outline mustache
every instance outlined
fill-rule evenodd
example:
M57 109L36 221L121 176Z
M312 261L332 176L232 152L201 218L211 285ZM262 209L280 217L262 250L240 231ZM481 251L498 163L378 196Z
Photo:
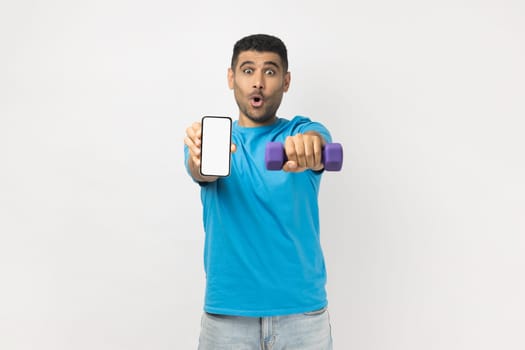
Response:
M247 96L251 99L259 98L260 99L265 99L265 97L263 93L259 92L254 92L248 95L250 96Z

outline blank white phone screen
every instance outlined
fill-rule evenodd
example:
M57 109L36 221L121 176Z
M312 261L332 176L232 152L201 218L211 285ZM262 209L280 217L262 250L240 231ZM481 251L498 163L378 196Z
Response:
M206 116L202 118L201 153L201 163L200 170L202 175L221 176L228 176L230 172L230 162L231 134L232 120L228 117L214 117Z

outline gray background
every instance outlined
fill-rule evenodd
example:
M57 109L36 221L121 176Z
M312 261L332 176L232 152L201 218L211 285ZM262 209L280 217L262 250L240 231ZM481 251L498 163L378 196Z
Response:
M325 175L321 195L322 234L329 274L328 288L336 349L384 350L457 349L525 349L525 236L525 143L523 139L525 108L525 6L521 0L361 1L134 1L3 1L0 8L0 348L7 350L38 349L77 350L195 349L197 344L203 295L201 208L198 189L186 175L183 165L183 140L185 128L204 114L238 116L232 92L227 88L226 74L233 43L244 35L261 32L279 35L288 45L292 83L280 111L280 116L306 115L327 125L345 148L344 172Z

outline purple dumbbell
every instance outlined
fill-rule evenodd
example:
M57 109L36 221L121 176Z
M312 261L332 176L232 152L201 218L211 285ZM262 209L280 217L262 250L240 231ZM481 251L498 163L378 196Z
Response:
M343 160L343 152L342 145L338 143L328 143L323 147L322 154L322 162L326 171L341 171ZM281 170L287 159L284 149L283 144L279 142L270 142L266 145L265 158L265 162L267 170Z

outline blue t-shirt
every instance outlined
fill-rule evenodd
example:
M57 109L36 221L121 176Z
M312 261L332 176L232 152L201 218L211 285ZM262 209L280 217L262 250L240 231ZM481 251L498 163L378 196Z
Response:
M284 142L287 136L308 131L318 131L327 142L331 142L331 136L325 127L304 117L297 116L290 120L279 118L273 125L250 128L240 127L236 120L233 125L232 138L238 149L232 156L230 177L219 178L216 182L201 184L201 198L203 206L203 221L205 233L204 262L206 276L205 311L211 313L242 316L264 317L306 312L322 308L327 304L325 287L326 281L325 263L320 243L320 229L318 207L318 193L322 173L309 170L299 173L266 170L264 160L266 144L271 141ZM189 152L185 146L186 165Z

